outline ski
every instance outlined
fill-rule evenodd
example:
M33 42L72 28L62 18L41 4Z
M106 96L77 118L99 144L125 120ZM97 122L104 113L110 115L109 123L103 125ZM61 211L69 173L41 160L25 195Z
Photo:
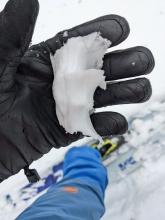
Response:
M125 140L124 136L113 136L109 137L105 137L103 142L101 146L100 146L98 142L93 140L88 141L86 144L94 148L99 151L102 157L103 163L106 167L110 167L111 170L109 179L110 178L111 182L114 182L119 181L130 173L137 169L141 167L141 162L137 161L134 157L135 151L136 150L130 147L128 147L128 143ZM32 199L36 198L46 191L46 190L54 184L60 181L63 177L63 161L60 162L52 166L47 173L47 175L41 178L38 182L34 183L30 183L18 190L17 196L17 200L19 199L22 201L28 202ZM16 201L15 200L10 194L10 200Z

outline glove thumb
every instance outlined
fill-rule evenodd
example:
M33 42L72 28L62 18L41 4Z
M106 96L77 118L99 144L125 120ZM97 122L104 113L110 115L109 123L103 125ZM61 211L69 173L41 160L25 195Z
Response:
M37 0L11 0L7 2L7 3L4 9L0 14L0 92L6 92L6 90L10 89L14 82L14 75L16 71L20 61L20 59L28 48L31 40L35 24L39 9L39 5Z

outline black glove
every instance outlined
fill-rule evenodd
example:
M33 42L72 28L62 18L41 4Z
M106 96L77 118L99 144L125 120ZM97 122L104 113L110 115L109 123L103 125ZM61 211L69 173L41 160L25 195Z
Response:
M59 125L55 110L55 104L52 93L53 72L50 60L50 52L53 53L59 48L71 37L84 36L93 32L101 32L102 36L112 41L112 46L117 45L127 38L129 31L129 27L127 21L122 17L115 15L108 15L81 25L72 29L68 30L68 36L61 32L51 39L42 43L31 47L26 53L22 59L20 64L14 77L14 85L18 88L11 93L7 93L9 98L6 100L1 92L1 96L5 101L3 105L10 106L1 114L0 121L0 136L2 144L3 152L0 159L2 162L5 172L0 171L1 180L13 174L17 173L20 169L25 167L35 160L39 158L53 147L57 148L65 146L81 137L81 134L72 135L66 134L64 129ZM104 59L104 67L107 81L116 80L124 78L133 77L149 73L154 68L154 60L150 51L143 47L137 47L122 51L117 51L106 55ZM99 108L107 105L131 103L139 103L148 100L151 95L151 87L148 80L144 78L132 79L134 80L113 83L109 84L106 91L98 89L95 94L95 107ZM102 136L122 134L127 130L127 121L121 114L111 112L92 114L92 121L97 132ZM14 93L14 103L11 97Z
M23 94L26 89L22 89L17 78L17 69L22 57L28 48L31 40L36 20L38 14L39 6L37 0L10 0L6 5L4 9L0 14L0 150L0 182L6 178L22 169L28 161L26 159L29 152L29 147L26 143L22 135L23 129L23 121L19 120L24 117L23 116L21 108L21 100L23 100ZM28 160L30 157L28 155Z

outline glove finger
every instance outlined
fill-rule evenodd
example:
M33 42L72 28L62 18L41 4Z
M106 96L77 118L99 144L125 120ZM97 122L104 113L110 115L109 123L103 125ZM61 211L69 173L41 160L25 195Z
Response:
M125 118L125 117L118 113L112 112L103 112L99 113L96 113L92 115L91 114L91 119L94 127L98 134L102 135L100 136L118 135L124 134L127 130L128 128L128 124Z
M38 13L39 6L37 0L9 0L4 9L0 14L0 71L0 75L1 79L0 84L0 91L3 92L8 90L12 88L14 84L14 79L15 73L20 62L20 59L28 48L30 43ZM2 104L0 109L3 109Z
M94 96L94 104L95 108L105 107L105 106L122 104L139 103L145 102L146 101L151 97L152 91L151 85L149 80L145 78L138 78L136 79L119 82L112 84L107 84L107 90L97 89Z
M106 78L107 81L114 80L138 76L146 74L149 74L153 69L155 65L154 57L153 56L150 50L144 47L140 46L136 47L135 47L124 50L116 51L110 53L105 55L103 68L105 72Z
M2 59L11 58L17 56L22 55L29 46L31 39L33 33L34 27L38 13L39 8L38 1L36 0L9 0L4 9L0 14L0 33L1 31L0 38L0 58Z
M103 37L111 41L111 46L113 46L117 45L125 40L128 36L130 31L128 23L125 18L122 17L117 15L105 15L107 16L100 17L91 21L87 22L68 30L63 31L59 33L54 37L45 42L51 50L53 54L57 48L58 50L63 44L65 42L70 38L74 37L83 36L87 35L94 32L100 32L102 36Z
M15 100L16 92L17 89L15 85L15 74L21 58L28 47L30 43L34 28L36 19L37 18L39 5L37 0L10 0L6 5L4 9L0 14L0 91L1 95L0 102L0 116L7 112Z

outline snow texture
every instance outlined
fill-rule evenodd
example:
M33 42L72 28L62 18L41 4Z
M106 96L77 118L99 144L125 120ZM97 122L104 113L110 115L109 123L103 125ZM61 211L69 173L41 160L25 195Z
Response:
M53 93L56 104L56 112L60 125L64 127L67 132L72 134L76 132L82 132L84 135L93 137L95 139L102 141L102 139L96 132L91 122L90 115L93 110L94 101L93 99L94 93L97 87L104 89L106 89L106 85L104 73L101 69L103 64L103 58L107 49L111 45L110 41L102 38L99 33L96 32L83 37L78 37L69 39L67 43L53 55L50 55L54 73Z

